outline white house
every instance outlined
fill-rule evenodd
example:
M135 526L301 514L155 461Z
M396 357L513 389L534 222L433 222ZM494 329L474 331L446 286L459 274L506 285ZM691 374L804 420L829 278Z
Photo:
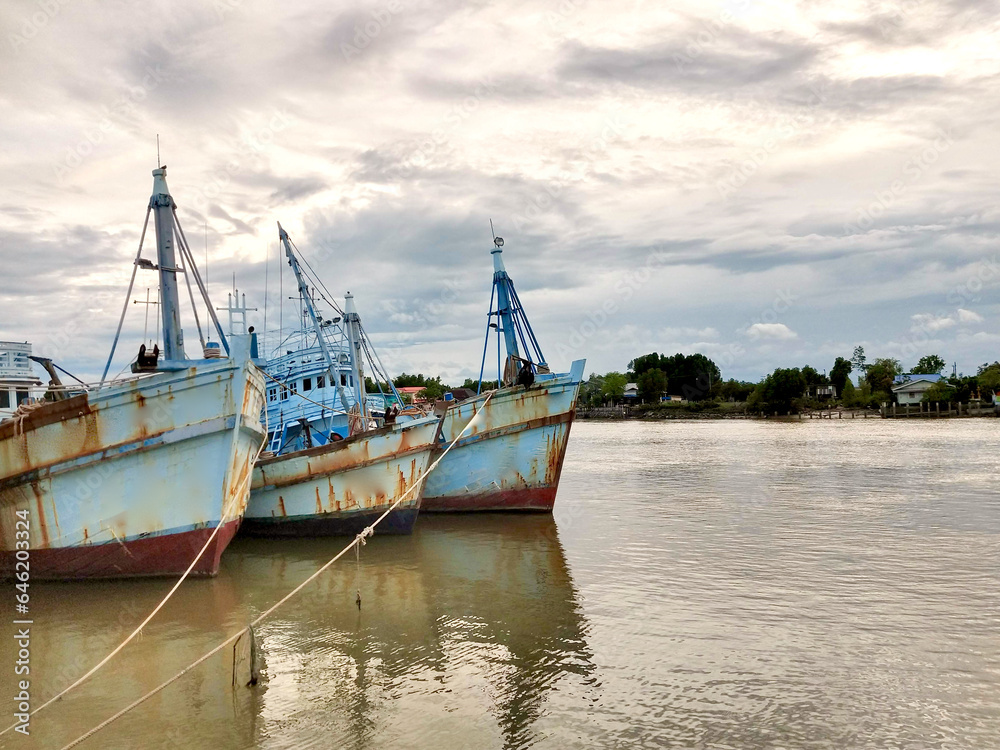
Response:
M897 380L902 381L891 388L899 405L915 405L921 403L924 395L928 389L943 377L937 374L911 374L906 376L900 376Z
M638 387L637 383L631 382L626 384L623 396L626 398L630 398L634 399L638 397Z

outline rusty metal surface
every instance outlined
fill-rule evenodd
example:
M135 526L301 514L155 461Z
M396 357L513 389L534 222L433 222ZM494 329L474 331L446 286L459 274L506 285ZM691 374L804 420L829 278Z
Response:
M202 363L185 370L159 373L90 392L81 404L78 398L43 406L12 431L8 424L0 435L0 552L15 549L15 512L29 511L32 550L87 546L102 555L101 545L213 527L224 517L239 518L246 506L252 461L264 437L260 419L264 398L263 374L245 358Z
M428 465L440 424L438 418L426 418L364 434L323 446L262 460L254 469L251 496L245 520L249 528L255 523L287 523L314 518L331 518L335 516L386 510L422 476ZM411 511L419 508L422 493L419 488L400 504L400 509Z
M550 510L554 500L579 390L579 377L573 373L537 383L529 388L519 387L501 389L495 393L467 432L429 477L425 488L423 509L428 510ZM471 420L487 395L483 394L450 407L444 417L442 432L445 446L454 440Z

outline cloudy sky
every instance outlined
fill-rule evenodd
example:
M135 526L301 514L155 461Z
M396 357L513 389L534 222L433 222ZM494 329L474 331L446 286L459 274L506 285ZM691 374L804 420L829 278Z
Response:
M724 376L755 380L775 367L811 364L823 371L862 343L869 357L892 356L911 366L922 354L937 353L967 372L1000 357L998 224L999 5L989 0L842 2L751 0L676 2L380 0L368 4L335 2L6 0L0 7L2 179L0 183L0 340L27 340L80 375L100 374L121 309L152 183L157 134L182 223L200 259L207 243L210 290L220 306L235 274L262 328L266 277L269 330L277 325L279 300L275 221L281 221L333 292L351 291L390 371L433 372L455 381L477 373L491 280L489 219L505 239L504 257L551 365L560 369L585 356L591 370L623 369L633 356L648 352L704 352L721 364ZM130 304L119 367L143 337L142 307ZM141 271L133 298L142 298L155 277Z

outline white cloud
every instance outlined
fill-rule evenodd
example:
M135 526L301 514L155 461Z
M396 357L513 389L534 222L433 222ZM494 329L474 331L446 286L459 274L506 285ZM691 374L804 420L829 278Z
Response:
M984 318L976 312L969 310L960 308L957 310L959 322L964 323L980 323L984 321Z
M949 316L945 315L940 316L928 313L919 313L911 316L913 323L910 330L917 331L923 330L925 331L934 332L957 326L957 321Z
M748 328L746 333L750 338L757 339L784 340L789 340L797 338L797 334L784 324L778 323L755 323Z

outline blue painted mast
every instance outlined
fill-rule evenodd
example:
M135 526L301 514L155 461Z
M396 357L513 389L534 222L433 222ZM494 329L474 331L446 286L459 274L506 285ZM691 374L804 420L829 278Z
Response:
M532 373L549 371L545 358L518 296L512 280L506 271L502 258L503 237L494 237L495 248L491 251L494 265L493 287L482 363L479 381L479 391L481 391L491 328L496 328L498 333L498 382L501 387L513 384L517 376L518 370L528 365ZM501 360L499 354L501 333L507 356Z
M160 305L163 329L164 360L184 360L185 356L180 315L174 233L174 204L165 179L166 167L159 167L152 172L154 179L153 191L150 202L154 215L157 244L157 264L159 268L160 294Z

